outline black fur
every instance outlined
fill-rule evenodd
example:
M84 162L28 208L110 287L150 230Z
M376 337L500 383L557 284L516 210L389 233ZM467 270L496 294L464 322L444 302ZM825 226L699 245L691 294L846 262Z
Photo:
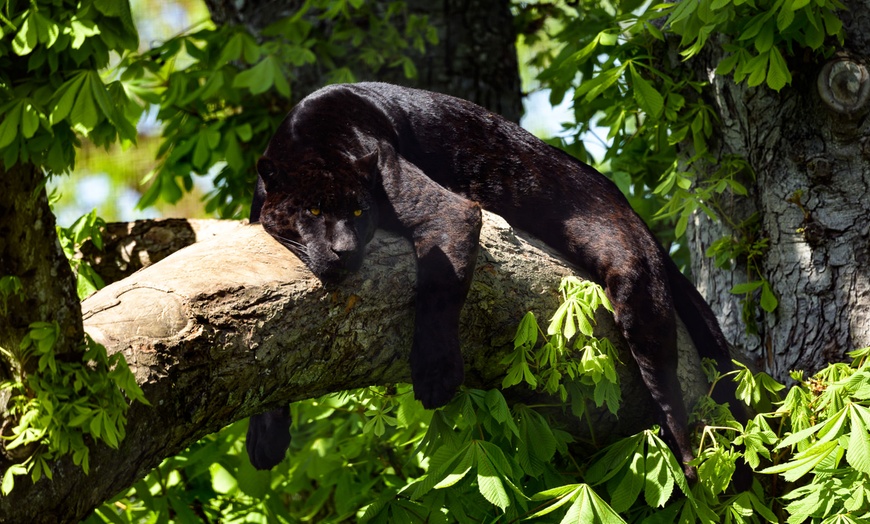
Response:
M362 250L376 226L398 232L413 241L417 262L417 320L410 359L415 396L429 409L447 403L463 380L463 364L459 348L458 319L475 267L482 207L502 216L511 224L538 237L586 270L604 287L614 307L616 321L656 403L665 438L683 463L693 459L677 375L675 309L684 319L700 355L716 359L722 372L732 370L727 345L711 310L691 283L683 276L615 185L589 166L535 138L520 127L472 103L449 96L385 84L365 83L325 87L304 99L287 115L257 166L261 178L251 215L274 237L299 255L319 278L335 282L360 265ZM284 437L265 435L277 412L252 418L248 449L255 467L270 468L283 458ZM724 395L738 411L732 391ZM258 449L282 445L282 451ZM274 426L286 432L284 423Z

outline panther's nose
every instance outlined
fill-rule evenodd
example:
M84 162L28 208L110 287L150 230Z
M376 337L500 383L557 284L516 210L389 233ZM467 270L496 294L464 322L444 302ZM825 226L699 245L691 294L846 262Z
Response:
M356 253L359 247L355 234L346 227L337 227L333 232L331 249L338 257L341 261L345 261Z
M349 259L353 257L356 252L355 247L336 247L338 246L332 248L333 253L335 254L342 263L346 263Z

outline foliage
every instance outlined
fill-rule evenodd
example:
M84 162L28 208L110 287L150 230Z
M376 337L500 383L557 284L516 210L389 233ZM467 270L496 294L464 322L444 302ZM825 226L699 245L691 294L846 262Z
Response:
M565 277L559 287L563 302L553 316L547 329L548 340L538 325L532 312L527 313L521 322L514 340L514 353L506 357L501 363L509 367L501 387L506 388L524 382L534 390L539 384L546 393L559 396L563 403L568 400L570 391L572 413L582 418L586 411L586 400L593 400L597 408L606 404L611 413L616 414L621 400L616 365L619 360L615 349L608 339L595 337L593 330L595 311L601 306L612 312L612 307L601 287L589 281L583 281L574 277ZM536 349L539 332L544 339L544 343ZM571 380L567 385L562 382L563 376Z
M9 275L0 276L0 312L2 316L6 316L8 309L8 299L12 296L20 294L23 288L20 280L17 276Z
M685 60L708 52L705 45L712 40L720 43L725 56L707 56L716 63L718 75L732 75L735 82L781 90L793 80L787 57L804 54L830 55L843 38L842 25L836 12L845 7L837 0L704 0L650 4L638 0L600 1L559 4L517 3L526 30L523 36L528 46L543 41L554 43L535 55L530 65L538 70L539 83L551 90L551 103L560 103L566 95L573 99L574 119L559 142L583 160L590 156L581 139L602 127L608 130L602 167L614 179L641 215L659 222L655 231L664 242L680 244L691 217L698 211L725 221L734 234L717 242L708 253L721 266L737 263L747 269L747 281L731 291L744 297L743 317L749 332L755 332L756 306L771 313L778 303L770 284L759 270L759 261L767 248L758 221L747 231L747 222L735 223L718 202L747 195L745 184L755 178L746 159L722 155L709 147L716 113L700 94L708 82L699 79L689 67L667 63L652 48L671 44ZM672 253L680 264L687 267L688 254L684 245Z
M354 82L359 75L370 76L386 68L401 68L409 79L417 74L409 52L423 52L426 43L436 41L436 35L421 16L407 14L404 1L381 2L306 0L292 16L275 21L256 36L241 26L208 27L179 35L141 54L128 56L120 65L123 71L121 77L139 97L159 108L157 117L164 125L158 167L150 176L150 185L139 204L144 207L159 199L174 203L193 186L193 175L214 175L215 189L207 198L206 211L224 217L246 216L255 181L254 163L289 108L297 99L293 86L315 74L319 83Z
M79 218L69 228L56 227L59 240L62 248L71 265L77 281L77 292L80 299L85 298L105 285L102 279L91 266L76 256L77 251L86 240L90 240L98 251L103 249L101 229L105 226L104 220L97 216L96 209Z
M64 173L73 166L80 134L100 146L107 146L119 140L126 143L134 143L136 138L135 124L142 109L130 97L127 89L119 80L107 81L100 72L109 65L111 54L135 50L139 43L127 1L85 0L70 3L51 0L34 0L30 2L6 2L0 26L0 160L7 169L19 162L36 164L53 173Z
M14 373L13 377L0 383L0 390L9 392L8 412L18 421L6 438L5 448L14 454L22 452L23 462L9 466L3 474L2 493L7 494L13 489L15 476L30 473L34 482L43 476L52 477L51 462L66 454L71 454L74 463L88 472L89 439L98 440L114 448L124 438L128 401L147 402L122 354L107 355L105 347L87 338L79 361L59 358L53 349L60 334L57 323L36 322L32 326L17 349L0 348L0 352ZM35 372L24 371L33 368Z

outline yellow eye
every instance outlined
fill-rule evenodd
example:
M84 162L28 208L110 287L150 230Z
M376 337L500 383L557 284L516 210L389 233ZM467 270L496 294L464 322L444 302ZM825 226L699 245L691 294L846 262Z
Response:
M358 217L362 215L362 210L358 209L356 210L354 210L353 215L356 217Z
M308 211L314 216L318 216L321 214L321 210L318 208L312 208Z

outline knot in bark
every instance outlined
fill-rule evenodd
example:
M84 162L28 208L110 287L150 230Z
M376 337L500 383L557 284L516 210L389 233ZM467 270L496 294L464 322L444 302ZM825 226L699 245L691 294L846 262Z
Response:
M870 76L865 65L854 60L849 55L839 54L826 63L822 68L817 79L817 85L820 96L827 106L836 112L852 118L857 117L866 112L870 98Z

